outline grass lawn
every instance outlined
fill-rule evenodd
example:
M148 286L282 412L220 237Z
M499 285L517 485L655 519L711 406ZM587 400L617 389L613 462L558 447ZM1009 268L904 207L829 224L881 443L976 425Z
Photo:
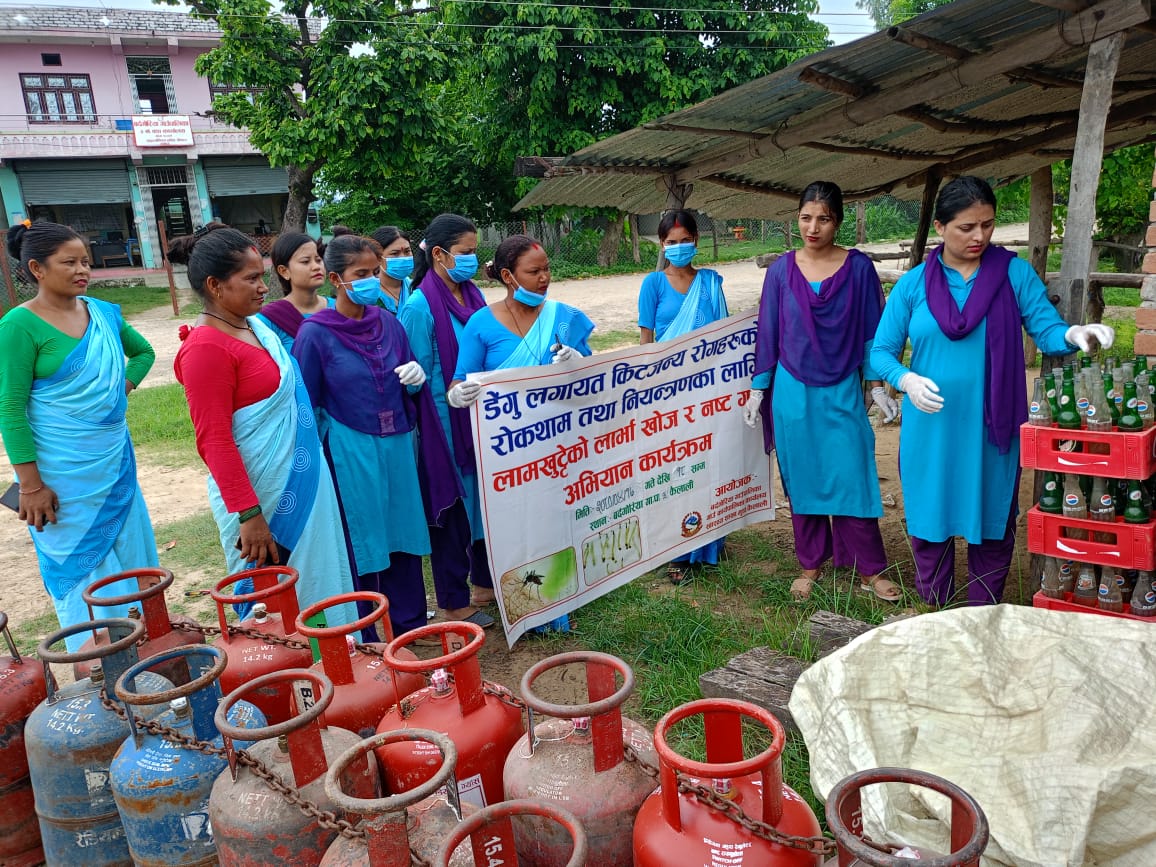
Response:
M134 445L140 455L162 464L192 466L200 462L194 443L192 424L182 386L176 383L133 391L129 396L127 418Z
M141 285L127 286L103 286L97 285L88 294L94 297L119 305L123 316L127 319L154 308L171 304L168 287L153 287Z

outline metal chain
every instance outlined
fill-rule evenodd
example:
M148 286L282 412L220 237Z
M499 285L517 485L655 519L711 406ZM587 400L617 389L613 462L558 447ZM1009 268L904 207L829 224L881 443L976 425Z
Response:
M230 636L240 635L287 647L293 649L304 650L311 649L309 642L263 632L254 628L229 625L227 629ZM180 621L171 621L170 625L175 630L192 633L198 633L206 637L217 636L222 633L219 627L208 626Z
M708 787L693 781L682 773L676 773L679 793L689 794L706 807L721 814L742 827L753 835L769 842L823 856L829 856L837 853L835 840L825 837L810 837L787 834L770 825L747 816L737 802L718 794ZM659 777L659 769L645 760L628 742L623 749L625 761L636 764L648 776L654 779Z

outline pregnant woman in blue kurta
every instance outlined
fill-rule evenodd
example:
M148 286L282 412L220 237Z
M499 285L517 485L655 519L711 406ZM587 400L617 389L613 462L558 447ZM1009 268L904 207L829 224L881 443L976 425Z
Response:
M871 386L871 402L879 405L886 423L896 418L897 408L866 360L883 305L882 290L873 264L864 254L837 246L834 241L844 213L841 188L831 182L817 181L807 186L800 199L798 222L803 249L787 253L771 265L765 278L758 323L758 340L751 398L744 408L744 421L753 427L759 419L764 390L771 389L768 446L775 446L784 488L790 501L796 553L803 570L790 589L796 598L808 598L824 563L832 558L835 566L855 568L861 574L861 588L886 601L897 601L901 592L892 581L879 577L888 564L878 523L882 508L875 462L875 439L864 409L863 382Z
M891 292L872 348L871 363L883 378L907 395L909 405L902 418L899 461L908 530L915 558L917 591L928 604L946 605L954 594L954 537L961 536L968 542L968 604L993 604L1000 601L1013 553L1019 472L1019 427L1028 417L1021 323L1045 355L1065 355L1078 348L1089 351L1095 340L1107 349L1115 338L1112 329L1098 324L1067 326L1047 299L1045 287L1028 263L1006 249L990 244L995 222L995 196L983 179L963 176L944 186L936 200L934 225L943 242L924 262L904 275ZM912 349L909 367L898 362L909 338Z

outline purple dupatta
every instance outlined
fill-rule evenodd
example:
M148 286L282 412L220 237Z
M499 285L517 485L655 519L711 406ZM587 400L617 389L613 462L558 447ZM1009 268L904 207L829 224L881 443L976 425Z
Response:
M1021 317L1014 291L1009 278L1009 263L1016 255L1003 247L991 245L983 252L971 290L961 310L949 290L941 245L933 251L925 266L924 280L928 306L940 329L950 340L959 340L970 334L981 322L985 322L984 420L990 442L996 446L1001 454L1007 454L1017 438L1019 428L1027 419L1026 372L1022 344Z
M416 288L425 295L434 323L435 340L443 373L444 387L447 392L457 366L459 345L450 316L464 325L473 313L486 306L485 299L472 280L459 284L464 303L460 303L431 266ZM447 406L453 456L460 471L464 474L476 474L476 468L469 410Z
M292 338L296 338L298 331L305 318L288 299L280 299L262 307L259 313Z

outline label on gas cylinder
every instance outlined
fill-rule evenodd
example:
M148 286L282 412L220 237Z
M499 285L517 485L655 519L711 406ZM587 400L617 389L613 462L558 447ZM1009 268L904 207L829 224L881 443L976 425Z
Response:
M90 805L94 808L102 808L112 805L114 802L110 785L108 766L93 766L84 768L84 776Z
M704 836L703 842L710 850L710 856L709 867L734 867L743 863L746 851L754 845L750 842L732 843L723 843Z
M487 805L482 780L481 774L476 774L458 781L459 799L462 804L470 804L480 809L484 809ZM448 794L444 786L435 793L435 797L446 799ZM416 746L422 742L415 742Z
M213 843L213 831L208 813L204 811L198 811L180 816L182 830L186 840L193 842Z

